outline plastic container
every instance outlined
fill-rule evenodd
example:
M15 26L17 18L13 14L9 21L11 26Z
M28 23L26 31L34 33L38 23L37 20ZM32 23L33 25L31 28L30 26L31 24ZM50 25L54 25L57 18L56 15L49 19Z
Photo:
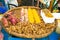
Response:
M3 40L3 34L4 33L0 32L0 40Z
M1 31L2 30L1 19L3 15L1 13L0 15L0 40L3 40L3 33Z
M57 26L56 31L59 35L60 33L60 19L55 20L57 21Z
M60 13L52 13L52 15L53 15L55 19L60 19Z
M52 14L56 20L57 24L56 33L60 34L60 13L52 13Z
M3 33L1 32L2 28L1 23L0 21L0 40L3 40Z

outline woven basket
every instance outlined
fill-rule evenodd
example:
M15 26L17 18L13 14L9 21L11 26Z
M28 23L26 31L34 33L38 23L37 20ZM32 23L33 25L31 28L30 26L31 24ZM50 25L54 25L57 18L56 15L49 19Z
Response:
M7 30L8 26L6 29L6 26L5 28L3 24L3 27L6 31L7 32L12 35L19 37L30 38L40 38L45 37L52 33L53 31L56 27L56 22L49 24L45 24L45 27L50 26L48 27L52 27L50 29L46 29L46 30L50 30L50 31L39 35L35 35L35 34L32 35L28 34L30 35L25 34L27 35L23 34L20 34L17 32ZM23 7L23 8L30 8L28 7L35 9L37 9L39 12L40 8L36 7L28 6L22 6L22 7L19 7L11 9L4 14L4 15L8 13L8 12L15 11L16 13L20 13L20 9ZM41 19L43 22L44 23L43 19L41 17Z

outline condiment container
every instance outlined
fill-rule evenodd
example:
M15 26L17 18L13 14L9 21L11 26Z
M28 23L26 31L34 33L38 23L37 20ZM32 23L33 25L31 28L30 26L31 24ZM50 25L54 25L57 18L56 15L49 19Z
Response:
M56 22L57 26L56 29L56 33L60 34L60 13L52 13L55 18L57 23Z
M56 31L59 35L60 33L60 19L55 20L57 21L57 26Z

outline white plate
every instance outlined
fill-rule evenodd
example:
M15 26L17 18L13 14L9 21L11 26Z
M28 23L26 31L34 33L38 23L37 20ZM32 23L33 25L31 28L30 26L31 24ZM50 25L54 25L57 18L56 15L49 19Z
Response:
M53 23L55 19L54 15L52 18L50 18L46 17L44 13L44 11L43 13L41 9L41 16L45 23Z
M52 15L53 15L55 19L60 19L60 13L52 13Z

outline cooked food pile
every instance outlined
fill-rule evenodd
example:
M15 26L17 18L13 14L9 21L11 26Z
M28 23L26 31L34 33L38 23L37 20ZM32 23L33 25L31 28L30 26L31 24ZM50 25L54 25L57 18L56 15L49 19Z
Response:
M2 21L3 24L7 31L9 31L9 33L14 32L18 34L22 34L26 35L27 38L31 37L29 38L33 37L37 37L36 35L38 35L38 37L39 37L43 35L44 34L46 34L52 31L55 26L55 23L49 24L51 23L45 24L37 9L31 8L20 8L22 9L14 10L10 11L3 16ZM48 12L47 11L47 13L48 13ZM49 16L49 15L48 14L48 16Z

